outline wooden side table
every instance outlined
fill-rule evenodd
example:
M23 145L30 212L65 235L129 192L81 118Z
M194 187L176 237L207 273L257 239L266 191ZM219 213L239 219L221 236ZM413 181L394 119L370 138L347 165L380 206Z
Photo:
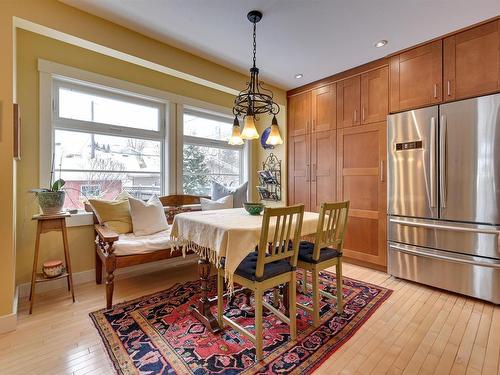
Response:
M31 314L35 296L35 285L40 282L45 282L65 278L67 279L68 291L71 291L73 302L75 302L71 266L66 227L66 218L71 215L68 213L62 213L58 215L36 215L32 217L32 220L37 220L37 230L33 265L30 296L30 305L29 314ZM50 278L41 273L37 272L40 241L41 234L52 231L61 231L62 235L66 270L59 276Z

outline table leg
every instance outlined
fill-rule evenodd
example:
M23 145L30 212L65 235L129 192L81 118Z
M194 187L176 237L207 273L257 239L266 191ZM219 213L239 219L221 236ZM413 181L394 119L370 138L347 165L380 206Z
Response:
M285 311L285 315L289 316L289 309L290 305L289 294L289 288L290 286L288 282L283 285L282 297L283 295L283 304Z
M198 262L198 272L200 277L201 285L201 296L197 304L198 305L192 305L192 311L196 318L206 326L211 332L216 333L221 330L216 317L211 313L210 309L211 303L208 298L208 294L210 291L209 283L210 271L211 266L209 261L205 258L200 258Z
M35 295L36 273L38 265L38 259L40 243L40 238L42 231L42 225L41 221L38 221L37 226L37 230L35 246L35 250L33 262L32 276L31 283L30 296L29 300L30 300L29 314L32 314L32 311Z

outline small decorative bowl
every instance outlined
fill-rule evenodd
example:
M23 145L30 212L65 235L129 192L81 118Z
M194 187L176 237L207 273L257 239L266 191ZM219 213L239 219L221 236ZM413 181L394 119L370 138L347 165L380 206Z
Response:
M43 263L43 269L42 267L43 272L46 277L51 278L60 276L63 272L63 264L61 260L51 260Z
M264 204L260 203L253 203L248 202L244 203L244 205L245 210L251 215L252 215L256 216L261 214L264 209Z

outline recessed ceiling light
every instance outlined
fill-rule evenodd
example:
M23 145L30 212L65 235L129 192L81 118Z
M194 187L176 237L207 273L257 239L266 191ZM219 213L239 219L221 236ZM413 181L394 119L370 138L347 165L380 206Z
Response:
M295 75L296 80L297 79L299 79L303 77L303 74L299 74L301 73Z
M389 42L386 40L381 40L377 42L373 45L377 48L379 48L384 46Z

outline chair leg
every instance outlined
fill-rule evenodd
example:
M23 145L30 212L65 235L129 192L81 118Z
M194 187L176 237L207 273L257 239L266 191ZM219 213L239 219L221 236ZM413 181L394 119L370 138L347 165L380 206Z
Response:
M319 277L319 273L315 268L312 272L312 295L313 307L312 305L313 311L313 327L318 327L320 323L320 300Z
M342 258L339 258L336 267L336 283L337 305L337 310L338 314L342 314L343 312L343 294L342 289L343 285L342 276Z
M255 342L256 349L256 360L258 361L262 360L263 354L263 339L262 334L263 326L262 328L263 322L263 313L262 306L263 292L259 289L255 291L255 333L256 343Z
M114 254L111 254L106 260L106 265L105 263L106 271L106 308L109 309L112 307L113 296L114 290L114 272L116 268L116 258Z
M96 284L102 284L102 280L103 266L101 259L98 253L99 249L96 248L95 255L95 268Z
M223 307L224 285L224 276L222 271L218 269L217 282L217 292L218 296L217 303L217 316L219 325L222 330L223 327L223 318L222 318L224 311Z
M296 272L292 272L290 284L288 289L289 291L289 299L290 301L289 308L290 330L291 340L296 340L297 333L296 320Z

